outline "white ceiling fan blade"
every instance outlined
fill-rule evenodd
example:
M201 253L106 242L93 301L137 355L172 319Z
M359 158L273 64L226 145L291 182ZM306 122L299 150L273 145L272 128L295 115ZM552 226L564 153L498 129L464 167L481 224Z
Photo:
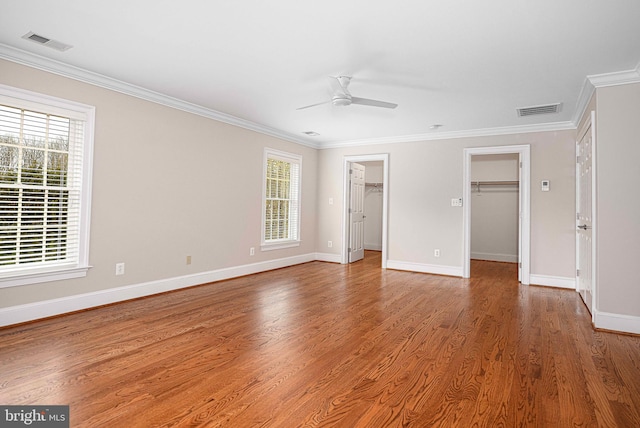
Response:
M357 104L378 107L394 109L399 105L398 104L381 101L370 99L355 97L351 97L352 104Z
M332 102L330 101L326 101L322 102L314 104L301 107L296 109L297 110L301 110L317 106L325 104L328 104Z

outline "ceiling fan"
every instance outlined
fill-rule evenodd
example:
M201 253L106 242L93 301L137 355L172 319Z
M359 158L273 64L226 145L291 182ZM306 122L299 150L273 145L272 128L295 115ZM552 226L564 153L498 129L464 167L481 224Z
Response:
M331 100L298 108L297 110L307 109L308 108L330 103L336 106L347 106L352 104L356 104L393 109L397 107L397 104L365 98L355 97L351 95L348 89L348 86L351 80L351 76L337 76L339 77L330 76L329 79L333 94Z

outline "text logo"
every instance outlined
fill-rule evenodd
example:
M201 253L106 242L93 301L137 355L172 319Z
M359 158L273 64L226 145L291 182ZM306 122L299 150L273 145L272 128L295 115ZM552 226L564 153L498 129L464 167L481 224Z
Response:
M25 427L50 428L69 428L69 406L59 405L39 405L27 406L5 405L0 405L0 428Z

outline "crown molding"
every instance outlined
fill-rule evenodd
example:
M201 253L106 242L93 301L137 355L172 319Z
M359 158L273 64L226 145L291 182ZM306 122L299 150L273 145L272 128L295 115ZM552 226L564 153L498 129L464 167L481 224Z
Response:
M227 114L191 103L115 79L58 61L35 54L0 43L0 58L17 63L93 85L162 105L239 127L256 132L313 148L318 149L320 147L316 144L288 133Z
M636 83L640 83L640 62L635 69L617 72L607 73L587 76L587 80L596 88Z
M629 84L640 83L640 62L635 69L625 71L592 75L588 75L585 79L579 96L576 105L574 112L574 116L572 120L577 127L581 118L584 116L587 107L596 89L603 87Z
M576 129L580 121L583 116L592 97L595 92L596 87L592 84L588 76L584 81L581 91L577 100L572 121L575 125Z
M488 136L508 135L517 134L554 131L571 130L575 130L577 126L571 121L559 122L541 124L488 128L458 131L444 132L437 132L425 134L419 134L368 139L324 143L320 148L324 149L370 145L416 142L453 139Z

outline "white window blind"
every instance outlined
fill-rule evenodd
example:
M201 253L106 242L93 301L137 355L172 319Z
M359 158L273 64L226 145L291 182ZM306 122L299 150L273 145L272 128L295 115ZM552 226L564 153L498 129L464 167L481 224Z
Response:
M299 239L301 156L266 149L265 154L265 173L263 223L263 245L276 244L297 243Z
M67 112L59 106L39 104L0 96L0 279L10 279L37 274L38 278L9 284L13 285L57 279L42 274L67 269L87 268L86 243L88 238L87 217L88 210L84 184L85 178L86 120L76 111Z

